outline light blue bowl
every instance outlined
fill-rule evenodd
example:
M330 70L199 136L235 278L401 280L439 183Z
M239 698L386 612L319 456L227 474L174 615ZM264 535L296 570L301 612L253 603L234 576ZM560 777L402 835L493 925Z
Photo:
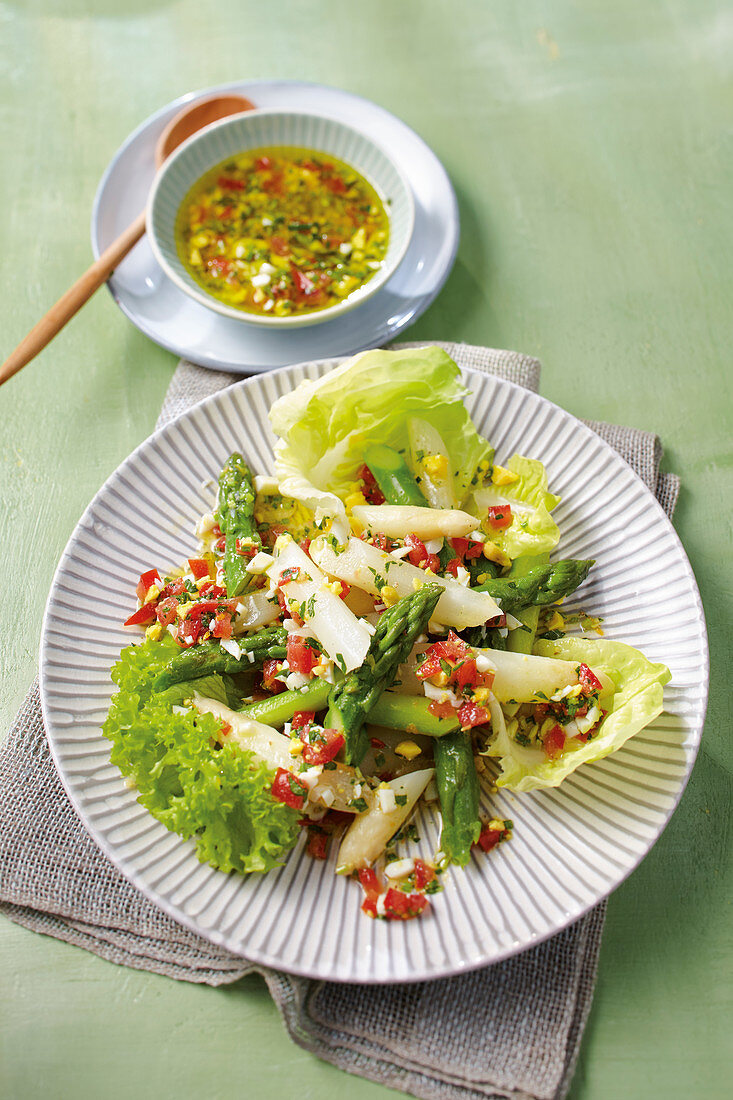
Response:
M192 136L166 161L153 184L147 208L147 233L156 258L170 279L201 304L219 313L245 323L284 329L316 324L331 320L358 306L382 287L394 273L407 251L414 225L414 201L411 188L392 160L370 138L340 121L308 112L257 109L216 122ZM195 183L211 168L233 155L255 149L278 146L301 147L328 154L352 166L372 185L383 202L389 218L388 250L380 268L368 281L339 303L314 313L282 317L246 312L227 305L208 293L194 279L180 259L175 237L176 219L183 200Z

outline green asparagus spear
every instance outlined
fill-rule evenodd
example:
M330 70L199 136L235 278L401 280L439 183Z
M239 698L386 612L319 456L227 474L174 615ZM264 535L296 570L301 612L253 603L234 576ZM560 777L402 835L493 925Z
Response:
M531 654L537 629L540 607L535 605L513 612L523 624L523 628L510 631L507 637L507 649L513 652ZM507 576L510 579L527 576L530 571L537 566L545 565L548 561L547 553L539 555L522 555L514 560Z
M154 691L161 691L176 683L190 680L213 673L235 673L250 669L255 662L261 662L269 658L282 660L286 657L287 632L281 627L269 627L247 637L236 638L243 655L237 658L223 650L217 642L206 642L182 651L172 658L156 678L153 685Z
M430 700L422 696L406 696L393 691L386 691L379 698L369 713L369 722L380 726L438 738L455 731L459 727L457 718L441 718L436 716L429 710Z
M572 593L585 579L594 562L590 560L567 560L539 566L529 570L525 576L508 576L490 579L475 587L480 591L486 591L501 603L502 610L515 615L519 611L526 607L550 604Z
M375 479L388 504L399 505L409 505L427 507L428 503L418 486L403 457L395 450L385 445L376 444L367 448L364 454L364 460Z
M433 748L436 772L435 778L440 801L443 824L440 845L448 861L464 866L470 858L471 847L478 839L481 828L479 816L479 783L474 761L471 734L465 731L459 731L435 740Z
M332 687L330 683L315 677L304 688L287 691L242 707L239 712L244 717L279 728L292 719L296 711L317 711L326 707Z
M341 730L345 736L345 755L348 763L358 767L369 746L369 741L364 728L364 723L382 692L392 683L398 666L406 660L418 635L424 631L442 592L442 588L435 584L426 584L417 591L403 598L381 616L364 663L349 673L332 689L325 726Z
M250 470L241 454L235 452L229 457L222 470L219 480L219 495L217 520L225 538L224 568L227 596L231 598L240 594L253 579L246 569L246 559L237 552L237 540L249 539L257 550L262 546L254 518L255 493Z

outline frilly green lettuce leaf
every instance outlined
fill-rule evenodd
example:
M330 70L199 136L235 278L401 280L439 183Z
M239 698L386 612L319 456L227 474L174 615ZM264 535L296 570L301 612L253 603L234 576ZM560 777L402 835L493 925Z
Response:
M409 446L407 422L410 417L421 417L435 426L448 448L457 499L463 500L480 461L490 461L493 453L488 443L477 434L463 402L467 390L461 385L459 367L437 346L398 351L375 350L362 353L316 381L307 380L275 402L269 413L273 429L280 438L275 448L275 468L282 493L303 501L318 514L334 515L344 512L339 498L347 494L363 461L364 447L370 442L380 442L402 451Z
M274 800L269 793L275 774L251 754L230 743L219 750L211 747L221 729L213 715L189 711L178 713L172 709L177 697L170 692L152 694L152 681L178 647L172 639L146 642L125 648L111 675L121 690L113 696L103 732L112 742L111 759L124 775L132 778L138 791L138 801L169 829L195 841L198 857L225 872L263 872L281 864L284 855L294 846L298 835L297 812Z
M539 639L534 646L534 654L585 663L594 670L609 674L617 688L610 700L605 696L601 701L602 708L608 711L597 732L589 742L570 741L571 748L555 760L550 760L541 748L528 748L518 745L505 734L492 741L490 755L497 757L501 768L497 786L519 791L557 786L580 765L603 758L620 747L661 713L663 706L663 686L672 678L669 669L662 664L649 661L643 654L626 644L607 639L587 639L568 637L552 641Z
M512 559L525 555L536 555L549 552L557 545L560 535L559 528L550 514L561 498L548 491L547 473L543 464L539 461L514 454L506 465L506 469L518 475L518 480L506 485L489 485L474 491L475 512L481 519L489 507L509 502L514 504L512 524L505 529L497 531L489 529L490 539Z

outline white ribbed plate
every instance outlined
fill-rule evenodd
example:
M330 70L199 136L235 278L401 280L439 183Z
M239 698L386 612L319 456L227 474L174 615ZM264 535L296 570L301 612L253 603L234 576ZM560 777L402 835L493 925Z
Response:
M428 917L403 923L376 922L360 914L361 892L356 884L333 875L334 862L316 863L298 846L282 869L264 876L229 877L197 862L192 845L167 831L139 805L109 760L109 746L100 731L112 690L108 670L131 635L122 629L139 573L153 565L165 568L186 558L194 547L193 528L199 515L212 506L216 473L232 449L240 449L256 472L270 468L272 438L266 413L273 400L303 379L318 377L335 361L299 365L241 382L204 401L143 443L108 480L84 513L61 559L47 604L41 648L41 691L51 749L68 794L99 845L135 885L172 916L205 937L253 961L321 979L368 982L425 980L491 963L537 943L572 922L622 882L655 843L681 796L697 751L705 712L708 664L704 618L693 574L676 534L654 498L618 454L567 412L512 384L474 372L463 372L472 395L467 404L477 426L495 445L499 462L518 450L547 464L551 488L564 497L555 514L563 535L559 550L564 556L593 557L597 563L582 590L582 607L603 617L606 636L627 641L672 670L664 714L613 757L582 768L557 790L483 798L486 811L515 821L515 836L487 857L480 852L466 869L447 872ZM425 810L417 822L422 856L430 858L438 847L439 815Z

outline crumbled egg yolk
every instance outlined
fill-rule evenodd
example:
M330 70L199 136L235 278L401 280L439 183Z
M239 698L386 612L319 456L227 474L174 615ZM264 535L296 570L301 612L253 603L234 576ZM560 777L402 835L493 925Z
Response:
M158 641L163 633L163 627L160 622L156 622L147 627L146 632L146 637L154 641Z
M499 486L509 485L519 480L519 475L507 469L494 464L492 478L493 483Z
M511 565L511 558L507 555L491 540L487 540L484 544L483 553L487 559L494 562L504 568Z
M380 592L380 598L386 607L391 607L399 601L400 597L396 589L390 585L384 585Z
M434 477L440 477L447 475L448 465L448 460L446 455L440 454L431 454L424 457L422 464L426 473Z
M415 759L422 751L420 747L413 741L406 740L399 743L394 750L395 754L409 760Z
M341 597L342 587L341 582L337 580L328 581L324 580L322 587L337 596Z
M550 618L547 623L547 629L552 630L562 630L565 626L565 620L559 611L554 611L553 615Z
M288 748L290 755L294 756L299 755L303 752L304 746L303 741L299 739L292 739L290 744Z

